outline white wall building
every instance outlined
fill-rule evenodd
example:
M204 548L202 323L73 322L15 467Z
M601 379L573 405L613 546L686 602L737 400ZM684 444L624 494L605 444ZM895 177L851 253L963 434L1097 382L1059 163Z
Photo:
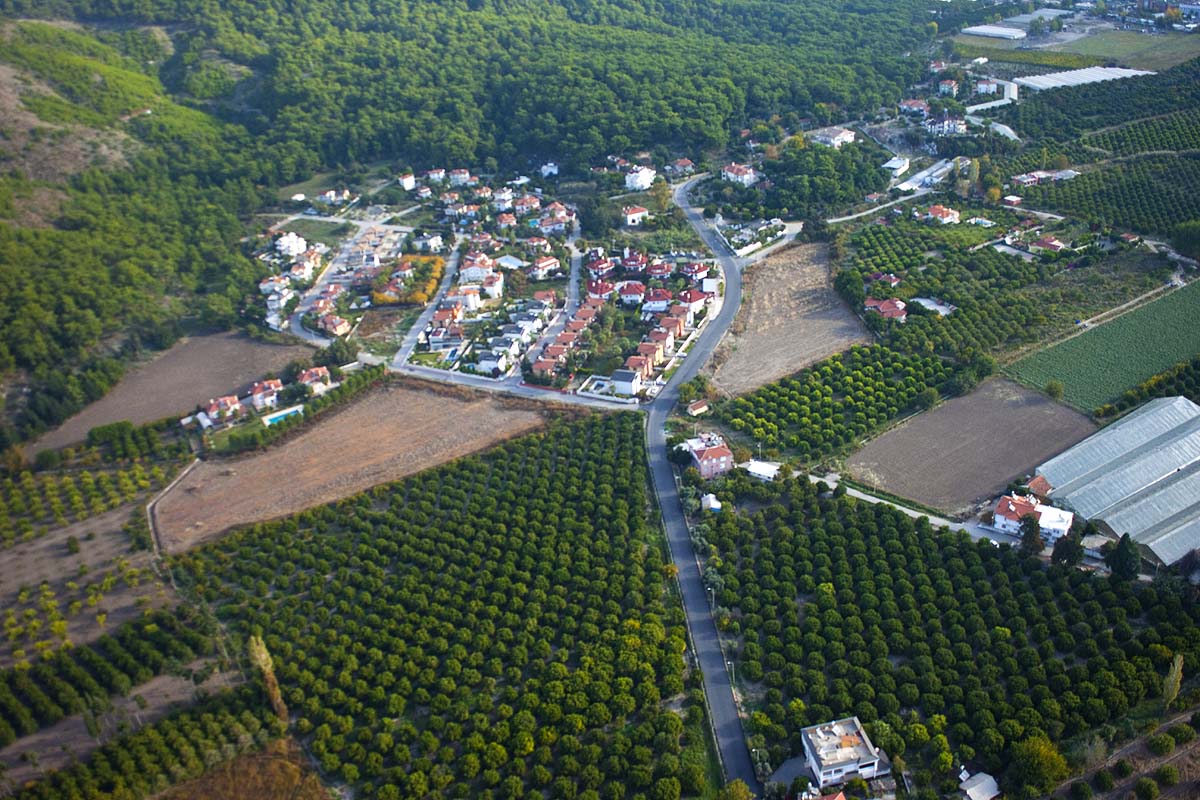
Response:
M891 765L886 755L878 748L874 747L857 717L851 717L802 729L801 734L805 758L812 773L816 777L820 788L840 784L855 778L867 780L890 773Z
M303 254L308 248L308 244L305 239L293 232L288 231L275 242L275 247L278 253L289 258L295 258Z

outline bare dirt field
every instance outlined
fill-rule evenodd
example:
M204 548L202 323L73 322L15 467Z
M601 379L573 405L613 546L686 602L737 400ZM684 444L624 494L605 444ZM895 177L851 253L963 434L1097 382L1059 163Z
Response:
M721 390L733 395L742 394L797 371L819 360L856 344L870 342L870 336L832 288L828 262L828 246L821 244L791 246L765 259L749 271L744 302L733 325L714 358L713 380Z
M41 438L30 450L34 453L40 450L62 447L83 441L90 429L99 425L125 420L138 424L154 421L175 413L185 413L210 397L242 391L267 372L279 371L292 360L311 358L312 349L304 346L282 346L259 342L239 333L226 332L184 339L146 364L133 369L104 397Z
M963 512L976 502L1001 492L1011 479L1026 475L1038 464L1096 431L1090 419L1037 393L1002 379L991 379L965 397L955 398L876 438L848 459L846 470L854 478L889 492L953 514Z
M143 608L163 607L174 602L173 592L156 578L151 568L150 551L130 551L130 537L121 529L138 507L130 504L98 516L53 530L45 535L0 551L0 609L12 609L22 618L26 609L36 609L40 628L33 636L23 635L14 642L5 637L0 643L0 668L13 666L15 650L25 650L27 659L35 657L35 644L39 641L61 642L50 631L48 617L39 609L40 586L44 580L54 594L67 625L67 638L74 644L84 644L142 613ZM72 554L67 543L73 536L80 552ZM97 614L105 614L103 629L97 622ZM69 606L78 600L80 608L73 614ZM108 590L101 589L107 576L111 576ZM89 604L89 586L97 600ZM23 589L29 590L25 600L20 600Z
M162 796L160 800L192 800L196 798L208 798L212 800L322 800L329 800L333 795L323 785L318 775L312 768L295 740L287 738L270 742L263 750L245 755L219 765L196 780L174 787Z
M279 517L330 502L468 454L541 426L546 408L527 402L493 397L439 392L421 386L391 385L375 391L278 447L245 458L204 462L197 465L159 501L154 511L161 548L175 554L214 538L232 527Z

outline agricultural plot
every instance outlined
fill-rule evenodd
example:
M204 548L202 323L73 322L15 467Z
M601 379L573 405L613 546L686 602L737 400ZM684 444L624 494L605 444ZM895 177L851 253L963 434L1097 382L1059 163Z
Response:
M136 425L158 420L170 415L185 413L212 397L243 391L249 384L270 372L278 372L291 361L311 358L312 349L302 346L280 346L255 341L242 334L222 333L190 338L177 344L151 361L130 371L108 394L39 439L29 450L34 454L45 449L55 449L82 442L91 428L127 419Z
M1139 121L1084 137L1081 141L1087 145L1102 148L1118 156L1122 156L1155 151L1176 151L1200 149L1200 109L1188 109L1163 116Z
M1194 282L1185 287L1123 315L1110 322L1018 361L1008 371L1024 384L1039 388L1052 380L1061 381L1065 388L1065 399L1080 409L1091 410L1111 401L1123 392L1163 370L1200 352L1200 325L1195 324L1200 315L1200 282Z
M1200 42L1193 36L1185 33L1157 32L1150 34L1133 31L1108 30L1095 33L1055 47L1056 51L1113 61L1132 68L1160 71L1176 66L1200 56Z
M847 460L846 469L854 479L952 514L965 513L977 502L998 495L1011 480L1027 475L1036 465L1095 432L1095 426L1086 417L1043 396L1005 380L994 379L986 382L969 395L952 399L875 438Z
M271 519L336 500L462 456L536 428L544 423L545 406L466 394L466 400L428 390L390 384L313 423L312 427L273 449L238 459L206 461L196 466L160 500L155 510L160 545L169 552L180 552L236 526Z
M742 437L770 448L793 453L804 459L815 459L844 449L913 406L921 392L929 388L940 389L950 378L953 371L936 357L906 356L882 346L873 345L865 347L855 346L843 354L833 356L796 375L766 386L752 394L725 402L716 408L718 417Z
M1108 417L1131 409L1150 399L1158 397L1183 396L1200 404L1200 353L1188 361L1182 362L1156 375L1134 388L1124 392L1118 400L1100 407L1096 412L1098 417Z
M1200 217L1200 155L1149 156L1130 161L1114 163L1085 173L1071 181L1027 188L1024 193L1026 204L1037 208L1064 211L1090 221L1105 222L1146 234L1156 233L1170 235L1179 223Z
M720 389L734 395L743 394L856 344L867 344L871 339L855 315L832 289L829 273L828 248L824 245L800 245L771 256L753 267L748 276L744 302L732 329L723 341L714 360L713 380Z
M626 413L552 425L545 433L518 439L484 453L280 522L258 525L175 559L172 567L185 590L206 599L237 637L261 629L297 731L327 777L351 784L357 794L382 798L479 796L491 787L506 798L551 791L561 798L592 790L607 798L639 792L662 798L702 790L705 769L685 769L679 756L685 724L661 701L683 695L684 617L668 592L662 536L650 520L641 416Z
M1143 701L1157 704L1172 654L1200 657L1196 607L1148 583L1113 581L1074 569L1048 568L1022 556L1016 548L996 548L960 533L934 532L926 519L915 520L886 505L861 503L850 497L818 499L817 488L804 477L763 485L744 475L726 479L716 492L727 510L751 502L755 512L712 514L697 533L713 550L705 571L715 590L720 626L730 638L744 695L753 698L747 733L759 740L771 767L802 751L799 728L854 714L865 722L874 744L893 756L902 753L919 786L933 796L943 776L967 759L999 777L1008 797L1042 797L1068 774L1057 747L1106 723L1120 724ZM1053 755L1047 763L1030 760L1031 749Z

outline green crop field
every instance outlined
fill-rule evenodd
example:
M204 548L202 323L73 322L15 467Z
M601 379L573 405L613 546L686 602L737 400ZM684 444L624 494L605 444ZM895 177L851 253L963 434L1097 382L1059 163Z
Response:
M1200 283L1194 283L1072 339L1034 354L1015 363L1008 371L1017 379L1031 386L1042 388L1051 380L1060 380L1065 386L1064 398L1073 405L1088 410L1096 408L1157 373L1200 352L1200 327L1194 323L1200 313Z
M1200 55L1200 38L1188 34L1160 33L1151 34L1134 31L1109 30L1054 47L1057 51L1082 55L1108 58L1137 69L1162 70L1175 66Z

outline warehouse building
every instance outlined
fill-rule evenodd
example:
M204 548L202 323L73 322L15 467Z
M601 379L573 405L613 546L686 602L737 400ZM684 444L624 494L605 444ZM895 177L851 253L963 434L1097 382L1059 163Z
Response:
M1184 397L1155 398L1127 416L1038 467L1030 486L1056 503L1097 524L1104 533L1116 539L1127 533L1150 562L1169 567L1200 546L1200 407Z

